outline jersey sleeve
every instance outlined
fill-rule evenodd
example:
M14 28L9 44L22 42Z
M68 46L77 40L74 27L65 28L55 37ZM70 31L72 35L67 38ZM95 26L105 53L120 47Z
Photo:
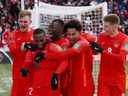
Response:
M128 53L128 38L126 38L123 43L121 47L121 50L125 52L127 55Z
M33 63L34 58L34 54L30 51L29 50L26 54L26 55L22 68L29 68L29 65L30 67Z
M63 51L63 47L62 49L58 44L52 43L51 43L46 47L46 51L44 51L48 54L50 54L51 58L54 58L56 54L53 53L58 53ZM56 60L60 62L60 63L56 70L55 69L55 73L60 74L62 74L66 69L68 65L68 63L67 59L61 59L63 60L57 59ZM53 59L48 59L51 60ZM47 58L46 57L46 59L47 59Z
M79 41L81 42L77 42L77 43L73 45L73 47L68 49L64 51L58 52L46 53L45 57L48 59L66 59L70 57L79 55L82 51L87 49L89 47L87 43L83 42Z
M68 66L68 59L63 59L60 63L60 64L56 70L55 73L60 74L64 73Z

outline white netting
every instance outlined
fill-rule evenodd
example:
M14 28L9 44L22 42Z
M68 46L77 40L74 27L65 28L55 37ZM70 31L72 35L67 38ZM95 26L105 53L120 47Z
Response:
M78 19L82 22L83 26L83 31L92 33L93 34L98 34L102 29L102 20L103 16L107 14L107 4L106 2L95 6L89 6L79 7L63 6L59 6L47 4L40 2L39 2L38 6L35 7L32 12L33 14L33 20L32 18L33 24L34 26L43 28L47 30L49 23L53 20L59 18L64 19L62 20L67 21L71 19Z

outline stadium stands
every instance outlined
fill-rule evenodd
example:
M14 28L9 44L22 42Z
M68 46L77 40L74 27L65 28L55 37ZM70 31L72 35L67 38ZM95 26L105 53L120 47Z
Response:
M115 13L119 15L121 19L121 27L124 31L125 29L125 33L128 34L128 5L127 7L128 3L128 0L39 0L46 3L48 3L57 5L68 6L86 6L100 3L106 1L108 4L108 12L111 13ZM1 0L0 3L0 29L3 29L1 30L0 30L0 35L2 35L1 33L2 33L9 29L10 30L15 30L18 26L18 20L17 20L20 9L21 11L20 4L21 4L20 0ZM32 9L34 5L34 0L25 0L25 8L28 9ZM10 27L7 26L10 25Z

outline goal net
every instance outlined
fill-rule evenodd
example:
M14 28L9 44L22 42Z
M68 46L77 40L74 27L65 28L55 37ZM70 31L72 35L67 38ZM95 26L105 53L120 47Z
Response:
M100 31L101 33L102 27L102 23L103 25L102 20L103 16L107 14L107 4L106 2L99 4L95 6L88 6L78 7L66 6L62 6L52 5L41 2L39 2L37 6L32 10L32 25L37 27L44 28L47 32L47 30L49 23L51 23L52 20L57 19L59 18L64 20L66 22L71 19L77 19L81 21L83 28L83 32L90 32L88 33L93 34L97 35Z

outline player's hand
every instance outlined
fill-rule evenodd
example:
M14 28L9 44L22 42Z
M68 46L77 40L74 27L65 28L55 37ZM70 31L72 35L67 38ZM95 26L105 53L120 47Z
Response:
M27 51L27 48L23 47L25 46L25 42L21 44L21 51Z
M20 72L21 72L21 76L23 77L27 77L28 75L28 69L24 68L22 68Z
M40 62L44 59L44 55L46 55L42 52L39 52L35 55L34 60L34 66L35 68L39 68L40 64Z
M97 43L95 42L91 42L89 43L92 50L97 53L102 53L103 52L103 48Z
M54 90L58 89L58 74L54 73L52 76L51 81L51 88Z
M25 43L24 45L24 49L31 50L32 51L36 51L38 49L38 45L36 44L29 43Z
M44 52L39 52L35 55L34 60L34 62L39 63L44 59L44 54L45 56Z

